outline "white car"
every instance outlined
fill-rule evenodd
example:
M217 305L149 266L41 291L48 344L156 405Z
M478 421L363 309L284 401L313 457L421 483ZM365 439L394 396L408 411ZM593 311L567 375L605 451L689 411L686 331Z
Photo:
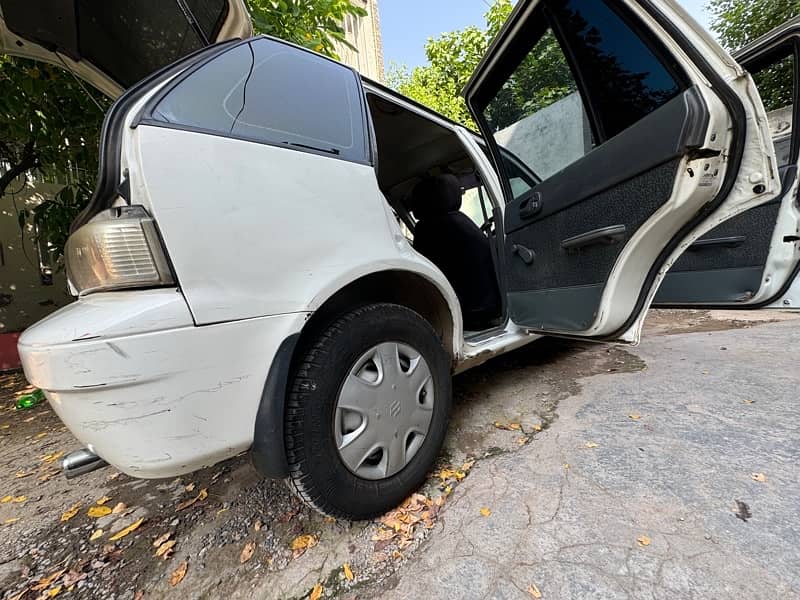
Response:
M251 450L256 467L267 477L286 479L304 501L330 516L357 519L372 517L398 504L423 481L441 450L451 406L451 376L545 335L636 343L653 296L666 271L690 244L723 221L779 195L781 186L766 114L750 76L671 0L521 0L465 90L468 104L486 140L322 56L268 37L225 42L200 51L150 76L120 97L105 119L98 190L75 225L65 254L69 281L79 300L25 331L18 344L26 373L87 450L136 478L177 476Z

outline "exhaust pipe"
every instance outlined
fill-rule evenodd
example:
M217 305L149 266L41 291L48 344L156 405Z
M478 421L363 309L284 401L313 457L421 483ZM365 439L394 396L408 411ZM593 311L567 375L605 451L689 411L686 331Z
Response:
M61 464L63 473L67 479L71 479L109 465L109 464L89 449L84 448L70 453L63 459Z

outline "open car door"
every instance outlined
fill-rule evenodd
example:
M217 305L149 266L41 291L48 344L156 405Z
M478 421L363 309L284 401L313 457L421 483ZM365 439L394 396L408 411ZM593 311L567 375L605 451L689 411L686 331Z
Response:
M679 256L695 239L740 212L773 199L781 188L766 114L750 76L675 3L667 0L520 0L465 90L468 104L488 144L505 193L503 279L511 319L522 327L544 334L608 340L638 341L644 317L662 277ZM542 179L534 188L515 196L503 155L511 152Z
M735 55L738 62L752 74L766 108L782 180L782 192L776 199L748 211L719 226L690 246L666 276L655 298L655 304L692 307L759 308L769 306L796 308L800 305L800 289L790 289L800 273L800 207L798 203L798 164L800 160L800 129L794 128L800 108L797 97L800 92L799 62L800 54L800 19L788 23L752 43Z
M251 21L243 0L72 0L0 0L0 52L51 63L65 68L112 98L148 75L194 51L219 41L253 35Z

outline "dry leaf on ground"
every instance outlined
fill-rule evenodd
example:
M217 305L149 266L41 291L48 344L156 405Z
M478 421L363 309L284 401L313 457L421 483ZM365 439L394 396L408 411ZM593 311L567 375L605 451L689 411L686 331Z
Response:
M204 488L199 491L198 495L193 498L184 501L178 504L175 511L180 511L190 507L199 501L206 499L208 495L207 490Z
M637 538L637 542L640 546L644 547L650 545L652 541L648 536L644 535L641 536Z
M317 583L312 590L309 596L309 600L319 600L323 592L323 588L321 584Z
M495 428L507 431L519 431L523 428L520 423L511 423L505 424L499 421L496 421L492 424Z
M172 573L170 579L170 585L174 587L178 585L184 578L187 572L188 568L188 561L183 561Z
M754 404L755 402L755 401L750 399L746 399L742 401L742 402L746 404Z
M480 513L483 517L487 517L491 515L491 510L487 507L483 507L480 509Z
M173 533L168 531L160 536L154 540L152 545L157 548L163 544L171 538L172 534Z
M75 516L79 511L81 507L81 502L76 503L70 508L66 511L62 513L61 518L61 523L67 521Z
M253 557L256 547L255 541L251 541L246 543L241 552L240 557L240 563L245 563L249 561Z
M104 495L104 496L97 500L96 503L99 507L105 504L109 501L111 500L111 498L107 496Z
M633 420L639 420L641 419L641 415L637 413L632 413L628 415L629 418Z
M61 451L51 453L44 456L41 460L45 463L51 463L57 460L62 457L64 453Z
M196 485L193 481L185 486L185 490L187 493L191 493L195 489Z
M19 521L21 519L18 517L14 518L11 518L7 519L2 523L5 525L10 525L15 523Z
M144 522L144 518L141 518L135 522L131 525L120 531L114 535L109 538L109 541L116 541L128 535L137 529Z
M293 557L296 558L302 555L307 550L317 545L319 541L315 535L309 534L296 537L290 544L290 548L293 552Z
M120 502L116 504L112 510L112 514L119 514L127 510L127 506L124 502Z
M753 480L757 482L764 483L767 481L767 476L763 473L752 473L751 477L752 477Z
M530 594L532 598L537 599L537 600L542 598L542 594L538 587L534 584L530 584L527 591Z
M28 498L24 495L19 495L21 496L14 497L12 500L13 503L24 503L27 499Z
M57 571L53 573L46 577L39 579L30 589L33 591L39 591L43 590L47 588L53 583L62 575L66 572L66 568Z
M162 557L166 560L172 555L173 549L176 544L176 540L169 540L160 545L156 551L155 554L156 557Z
M349 563L344 563L343 566L343 570L345 577L348 581L352 581L354 579L354 575L353 574L350 566Z
M262 529L263 525L262 521L259 519L258 521L257 519L254 525L254 530L255 532L259 532Z
M96 529L91 535L89 539L90 541L94 541L101 537L103 537L102 536L104 532L102 529Z
M597 448L599 447L597 443L590 441L585 444L585 447L588 449L592 449Z
M15 478L19 479L20 478L29 477L27 476L33 475L33 472L18 471L15 475Z
M109 506L93 506L88 509L87 514L90 517L95 518L99 518L111 514L112 510Z
M13 496L9 495L7 495L1 498L0 501L0 503L6 503L11 502L12 499L13 501Z

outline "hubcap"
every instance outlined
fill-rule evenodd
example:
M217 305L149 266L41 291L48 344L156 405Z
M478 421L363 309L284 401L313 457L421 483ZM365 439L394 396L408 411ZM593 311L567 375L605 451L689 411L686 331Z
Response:
M344 381L337 400L334 429L338 451L344 463L351 472L365 479L375 480L390 477L401 471L413 458L421 447L428 432L433 413L434 389L430 369L421 354L408 345L396 342L384 342L368 350L357 360Z

